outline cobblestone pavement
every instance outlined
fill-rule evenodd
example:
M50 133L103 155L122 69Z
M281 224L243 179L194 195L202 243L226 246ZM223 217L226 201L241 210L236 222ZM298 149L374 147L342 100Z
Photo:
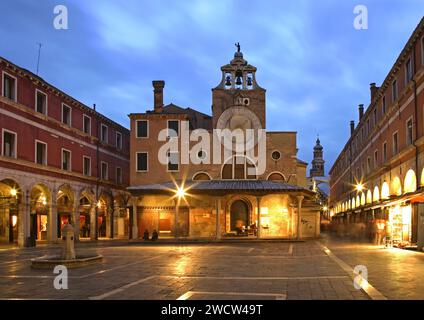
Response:
M30 259L47 254L57 254L61 250L56 246L45 246L34 248L0 250L0 299L210 299L244 299L381 299L424 299L424 254L394 249L384 249L374 246L344 242L323 238L318 241L297 242L264 242L197 244L157 244L151 245L123 244L119 246L80 245L77 249L78 254L98 253L104 256L103 263L79 269L69 269L68 290L55 290L53 284L56 274L51 270L35 270L30 268ZM352 268L359 264L368 267L369 285L363 290L354 289Z

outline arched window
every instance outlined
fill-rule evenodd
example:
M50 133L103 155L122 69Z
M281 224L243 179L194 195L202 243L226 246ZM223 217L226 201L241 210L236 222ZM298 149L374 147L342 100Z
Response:
M371 190L368 190L367 193L366 198L366 202L367 204L372 203L372 195Z
M417 184L416 176L414 170L410 169L407 173L405 177L404 184L404 191L405 193L414 192L416 191L416 182Z
M278 181L285 181L285 178L283 174L279 172L274 172L269 175L267 180Z
M402 194L402 187L401 182L399 178L400 177L395 177L392 182L392 190L391 194L397 195L398 196Z
M381 194L381 198L384 199L388 199L390 195L389 186L387 182L385 181L382 186Z
M257 179L256 172L256 168L254 164L248 159L244 156L234 156L230 159L223 165L221 175L222 179Z
M376 186L374 188L373 195L373 199L374 203L375 201L379 201L380 199L380 194L378 186Z
M211 180L210 176L207 173L203 172L199 172L195 174L194 173L192 180L198 181Z

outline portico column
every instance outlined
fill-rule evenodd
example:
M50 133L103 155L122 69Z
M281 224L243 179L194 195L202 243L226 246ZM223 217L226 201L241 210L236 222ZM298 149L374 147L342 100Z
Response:
M28 189L27 191L22 190L22 192L21 203L19 204L18 223L18 243L19 247L24 247L28 245L27 242L27 238L29 237L30 233L30 210L29 193Z
M133 206L132 215L132 239L137 239L138 237L138 229L137 222L138 224L137 217L137 202L138 198L137 197L133 197L132 202L132 208Z
M56 190L52 190L48 215L48 229L47 240L50 242L55 242L57 239L57 195L56 197L57 192Z
M114 236L118 237L118 219L120 211L120 208L118 204L115 204L113 208L113 212L112 229L112 238L116 237Z
M301 238L301 210L302 202L304 198L304 196L297 196L298 207L297 222L297 239L300 240Z
M77 195L74 200L73 211L73 215L72 213L74 225L74 237L75 241L79 241L80 227L80 221L79 202L80 197L81 196Z
M221 231L220 220L221 202L221 198L219 197L217 198L216 199L216 239L219 240L221 239Z
M178 221L179 205L179 200L176 200L175 204L175 208L174 223L174 236L177 240L178 238Z
M105 213L106 219L106 237L108 238L112 238L113 218L113 210L111 207L107 206L106 211L106 215Z
M97 238L96 236L97 234L96 212L96 208L97 204L96 202L90 206L90 239L92 240L96 240Z
M257 230L257 238L259 239L261 235L261 197L257 197L257 213L258 217L257 219L258 223Z

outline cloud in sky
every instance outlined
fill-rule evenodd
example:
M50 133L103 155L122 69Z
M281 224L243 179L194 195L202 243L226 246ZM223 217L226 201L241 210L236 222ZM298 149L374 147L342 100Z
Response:
M137 1L133 0L121 1L61 1L69 10L69 30L54 30L53 25L53 9L57 2L50 0L39 2L18 0L0 2L0 38L0 55L30 70L35 71L37 49L36 42L43 42L40 76L88 105L96 103L99 111L128 127L127 114L149 110L153 103L151 80L165 79L165 101L211 113L211 91L220 81L220 66L229 62L235 50L234 43L239 41L246 60L258 68L257 77L258 83L267 90L267 130L298 131L299 158L310 162L316 135L320 135L328 170L348 138L350 120L357 120L357 104L369 104L369 82L381 83L424 12L424 2L420 0L367 0L360 2L369 8L369 29L360 31L353 29L353 8L359 3L353 0L339 1L329 0L267 1L237 0L215 1Z

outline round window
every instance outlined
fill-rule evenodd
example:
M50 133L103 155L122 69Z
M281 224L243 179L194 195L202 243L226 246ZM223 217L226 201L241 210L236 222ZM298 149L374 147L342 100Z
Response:
M276 151L272 152L272 159L275 160L279 160L281 157L281 153L279 151Z
M206 158L206 152L202 150L200 150L197 155L198 157L198 159L203 160Z

